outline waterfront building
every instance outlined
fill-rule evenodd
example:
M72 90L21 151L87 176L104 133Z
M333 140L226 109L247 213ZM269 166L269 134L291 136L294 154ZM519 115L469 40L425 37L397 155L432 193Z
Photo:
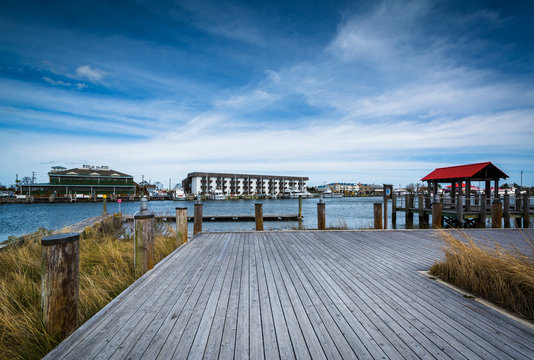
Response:
M133 176L114 170L110 169L106 166L98 166L84 165L80 168L67 169L62 167L55 167L48 173L49 179L49 183L26 184L21 187L22 194L37 198L44 197L57 197L90 198L101 197L105 194L111 197L127 197L134 196L136 192L136 185L133 180Z
M333 192L340 193L338 192L345 193L358 192L359 190L359 185L356 183L352 183L334 182L336 183L331 183L323 185L321 185L317 187L318 191L325 191L328 187Z
M369 184L365 184L359 183L359 194L362 195L372 195L379 196L383 195L383 185Z
M306 190L306 182L310 179L306 177L267 175L240 174L226 173L192 172L188 174L186 179L182 181L183 188L186 193L195 195L202 194L208 194L216 189L221 190L226 196L237 195L264 195L269 196L282 194L290 190Z

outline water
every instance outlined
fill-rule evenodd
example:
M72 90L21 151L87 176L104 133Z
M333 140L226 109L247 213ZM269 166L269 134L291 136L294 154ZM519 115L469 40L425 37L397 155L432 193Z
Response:
M56 230L102 213L102 203L54 203L32 204L7 204L0 206L0 241L4 241L11 235L18 236L34 232L41 227ZM382 197L366 198L328 198L323 200L326 204L326 226L346 226L351 229L366 228L373 227L373 203L382 201ZM254 203L263 203L263 214L298 214L298 199L260 200L205 201L203 209L203 215L254 215ZM175 214L175 207L188 207L188 215L193 215L194 201L155 201L149 203L149 210L159 214ZM206 221L203 225L203 231L247 231L255 229L255 222L220 222L212 223ZM317 228L317 205L318 199L303 199L302 211L304 216L303 223L304 228ZM264 230L287 229L298 229L298 222L266 222L264 224ZM139 202L122 202L121 207L122 214L133 214L139 210ZM115 202L107 203L107 213L119 212L119 204ZM404 216L398 212L397 219L397 228L403 227ZM389 223L388 227L391 228L391 206L388 207ZM192 222L188 231L192 232Z

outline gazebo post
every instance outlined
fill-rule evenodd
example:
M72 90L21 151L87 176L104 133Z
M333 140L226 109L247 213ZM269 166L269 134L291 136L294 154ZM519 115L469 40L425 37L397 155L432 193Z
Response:
M498 193L499 183L499 179L497 178L495 178L494 183L495 188L494 195L494 202L498 203L500 202L499 191Z
M451 204L453 204L455 203L456 193L456 182L454 179L451 183L451 190L450 194Z
M470 204L471 190L471 182L470 180L466 180L466 184L465 199L465 208L466 212L469 211L470 211L470 207L471 203Z
M490 180L486 180L485 183L485 190L486 200L486 204L488 207L491 203L491 185Z

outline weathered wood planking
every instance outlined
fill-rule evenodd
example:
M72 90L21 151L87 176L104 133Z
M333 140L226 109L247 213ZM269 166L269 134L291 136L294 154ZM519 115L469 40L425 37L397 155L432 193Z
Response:
M149 359L214 359L293 359L372 359L376 358L405 359L433 358L472 359L534 359L534 330L419 274L442 256L439 232L432 230L402 230L398 231L316 231L217 233L201 233L182 246L133 285L57 347L47 358ZM500 243L507 247L528 248L523 236L534 238L534 230L502 230L477 229L465 231L480 244Z

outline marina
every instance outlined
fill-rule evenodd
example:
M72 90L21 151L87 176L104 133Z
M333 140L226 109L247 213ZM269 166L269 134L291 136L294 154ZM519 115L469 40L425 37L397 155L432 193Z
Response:
M45 359L110 358L192 359L205 358L305 359L310 358L371 358L532 359L534 355L534 327L515 320L422 274L436 260L442 257L439 232L432 230L384 231L303 231L279 232L201 233L182 246L142 277L48 354ZM525 246L524 236L534 237L534 230L466 230L475 241L496 241L506 246Z

